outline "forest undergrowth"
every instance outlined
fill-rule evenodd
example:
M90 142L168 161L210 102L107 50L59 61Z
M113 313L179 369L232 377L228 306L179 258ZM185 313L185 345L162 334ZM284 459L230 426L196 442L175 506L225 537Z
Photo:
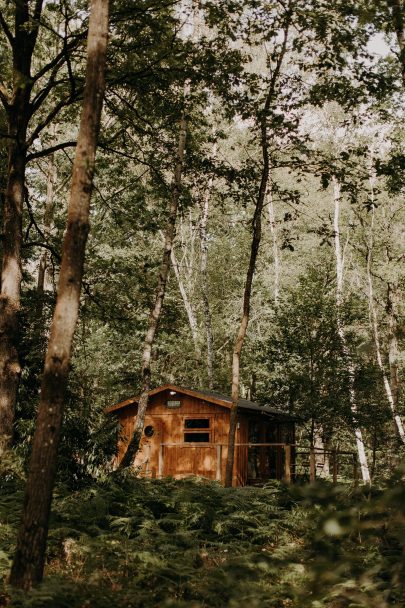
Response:
M59 485L55 494L50 529L46 575L43 583L27 595L9 589L6 580L13 554L24 484L16 475L4 475L0 483L0 605L24 608L150 608L242 608L299 608L307 606L314 608L381 608L405 605L405 483L401 475L390 481L389 487L369 490L324 483L289 487L273 481L262 488L250 487L227 490L216 483L198 479L174 480L139 480L131 474L115 474L73 491L65 485Z

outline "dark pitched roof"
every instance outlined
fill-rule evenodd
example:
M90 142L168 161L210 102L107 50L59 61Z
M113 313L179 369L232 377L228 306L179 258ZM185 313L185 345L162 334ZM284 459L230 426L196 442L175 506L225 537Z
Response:
M197 389L192 389L170 384L165 384L150 391L148 395L152 396L166 390L171 390L176 392L191 395L189 396L199 397L209 402L225 407L230 408L232 401L231 397L222 394L215 391L208 391ZM299 418L266 405L260 405L254 402L241 398L238 402L238 408L242 410L254 411L268 416L288 421L298 420ZM108 414L134 404L138 401L139 397L134 397L106 408Z
M277 409L267 405L261 405L246 399L240 398L238 402L238 409L246 409L263 413L279 417L284 417L290 419L295 419L297 418L289 414L281 411ZM222 394L215 391L203 391L198 389L195 392L206 397L208 399L213 397L226 402L230 404L233 403L231 397Z

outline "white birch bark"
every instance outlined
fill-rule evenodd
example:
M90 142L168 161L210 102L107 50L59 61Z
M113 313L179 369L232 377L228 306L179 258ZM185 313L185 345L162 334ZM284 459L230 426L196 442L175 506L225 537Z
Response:
M51 154L49 158L47 177L47 189L44 219L44 224L43 233L47 241L50 235L54 211L54 188L56 177L56 170L54 160L54 154ZM38 271L37 286L37 291L38 295L42 295L44 291L45 287L48 264L49 254L48 250L45 248L40 258ZM42 305L40 307L42 311Z
M386 309L388 317L388 321L389 333L388 337L389 343L389 358L390 380L391 389L395 406L397 408L398 404L400 385L399 371L398 368L399 357L398 334L398 320L397 309L399 294L399 287L397 282L387 281L387 298Z
M374 227L374 204L371 211L371 220L368 244L367 245L367 277L368 289L369 311L370 323L374 342L375 352L377 363L383 378L383 383L390 409L399 435L402 442L405 443L405 432L401 418L397 411L394 397L388 376L382 358L381 347L377 314L374 299L374 290L372 272L372 260L374 241L374 237L373 233Z
M171 262L177 281L179 289L181 295L188 319L190 327L193 342L195 350L197 354L199 353L198 344L198 325L196 317L193 308L189 299L183 282L181 276L178 262L176 256L174 246L171 251Z
M277 228L275 218L274 208L272 194L269 190L268 197L268 202L267 206L268 210L268 216L272 241L273 260L274 270L274 302L277 307L279 299L280 271L280 253L278 243L278 239Z
M211 312L208 293L209 289L207 267L208 263L208 250L207 227L209 212L210 200L213 182L212 175L208 181L207 189L201 207L201 212L199 226L200 244L201 258L200 263L201 287L204 321L206 334L207 356L207 372L209 389L213 390L213 378L214 356L212 326ZM215 143L213 144L212 155L215 156L217 147Z
M340 184L335 176L333 182L334 218L334 236L336 267L336 299L337 331L341 342L344 358L346 363L349 380L349 396L350 406L354 419L357 417L358 411L354 386L355 374L354 366L347 343L345 328L341 315L341 310L343 302L343 291L344 261L342 248L340 238L340 217L341 189ZM356 443L360 465L363 481L367 484L371 482L367 457L361 429L356 422L355 435Z

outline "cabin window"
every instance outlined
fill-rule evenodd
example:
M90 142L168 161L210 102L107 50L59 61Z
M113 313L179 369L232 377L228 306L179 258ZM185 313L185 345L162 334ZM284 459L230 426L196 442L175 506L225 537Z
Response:
M204 429L210 429L210 418L184 418L184 442L197 443L209 443L211 439L211 432Z
M198 432L185 432L184 435L184 442L200 442L209 443L210 441L210 433Z
M145 436L149 438L153 436L154 434L154 427L151 425L149 425L145 427L144 432Z
M185 429L206 429L210 428L210 422L209 418L203 418L205 419L200 418L192 419L191 418L185 420Z

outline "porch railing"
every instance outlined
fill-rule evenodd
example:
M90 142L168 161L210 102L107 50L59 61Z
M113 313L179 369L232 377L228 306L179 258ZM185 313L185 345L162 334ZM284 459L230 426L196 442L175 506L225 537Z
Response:
M357 454L353 451L341 450L337 448L325 449L285 443L259 443L248 442L244 443L236 443L235 448L272 448L279 448L284 453L282 479L288 484L299 477L300 466L311 483L321 476L318 471L320 457L329 461L331 470L330 476L334 484L337 484L342 462L347 467L351 468L353 480L357 486L359 479ZM164 469L164 448L169 447L194 448L216 448L216 472L215 479L222 482L223 449L228 447L228 443L215 443L191 442L189 443L161 443L159 447L158 470L158 478L163 477Z

